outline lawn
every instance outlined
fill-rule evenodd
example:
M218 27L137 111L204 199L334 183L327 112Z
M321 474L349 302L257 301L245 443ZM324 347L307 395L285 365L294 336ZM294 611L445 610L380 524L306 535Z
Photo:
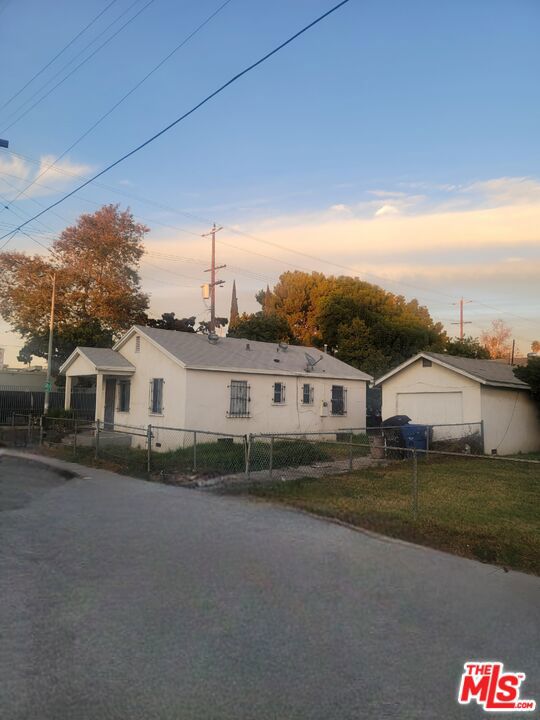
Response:
M412 511L412 465L410 461L395 462L387 466L317 479L305 479L249 487L245 492L255 496L345 521L357 526L479 560L533 573L540 574L540 465L514 463L503 460L467 458L432 458L418 460L418 516L415 522Z

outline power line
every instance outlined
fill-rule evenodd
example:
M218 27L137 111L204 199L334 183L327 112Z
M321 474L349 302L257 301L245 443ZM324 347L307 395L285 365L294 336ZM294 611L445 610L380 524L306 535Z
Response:
M240 72L235 75L186 112L142 143L110 164L73 190L68 193L28 220L16 229L20 229L26 225L60 204L97 179L156 140L195 112L238 80L273 56L338 9L347 4L351 0L342 0L339 3L294 34L285 41ZM6 236L1 236L1 240Z
M101 17L110 7L119 0L111 0L108 5L93 18L90 23L83 28L78 34L74 36L70 42L66 45L47 63L37 72L13 95L2 105L0 106L0 110L2 110L6 107L17 97L36 79L46 70L65 52ZM1 12L6 7L7 3L0 11Z
M156 72L200 31L217 15L233 0L226 0L189 34L139 81L110 108L103 114L80 136L65 150L29 184L13 198L12 202L16 201L24 191L28 190L35 182L53 167L72 150L109 116L130 96L139 88Z
M90 54L85 58L72 70L28 108L12 122L4 128L2 132L6 132L30 112L68 79L107 45L126 27L151 5L156 0L148 0L144 6L139 10ZM104 32L114 24L134 6L140 1L136 0L123 12ZM30 100L51 81L50 79L43 87L31 96ZM58 75L67 66L64 66L52 79ZM95 42L96 38L85 48L86 49ZM69 65L74 61L72 60L66 65ZM12 115L16 114L17 110ZM23 107L21 105L19 110ZM101 33L99 37L104 33Z

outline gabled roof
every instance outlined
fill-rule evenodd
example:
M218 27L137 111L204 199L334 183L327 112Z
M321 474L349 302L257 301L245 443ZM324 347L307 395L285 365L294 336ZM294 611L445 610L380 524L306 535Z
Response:
M432 360L433 362L486 385L497 387L506 387L522 389L530 389L528 385L514 375L512 366L495 360L474 359L433 352L421 352L390 371L376 381L375 385L381 384L386 380L401 371L421 358Z
M80 356L84 357L95 367L96 371L129 371L134 372L135 368L120 354L109 348L81 347L77 347L60 368L60 373L64 373L76 359Z
M205 335L151 328L146 326L134 326L114 347L114 351L119 351L125 342L135 333L146 337L169 356L188 369L204 369L310 376L325 376L336 379L344 379L371 381L371 376L315 348L289 345L286 349L280 348L279 344L225 337L212 344ZM306 372L307 360L305 352L318 361L311 373Z

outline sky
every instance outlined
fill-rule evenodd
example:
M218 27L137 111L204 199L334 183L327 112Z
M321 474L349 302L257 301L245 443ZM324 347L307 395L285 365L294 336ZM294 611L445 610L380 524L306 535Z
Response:
M210 246L205 234L214 222L222 226L216 247L225 285L217 291L219 315L228 315L232 282L236 280L241 311L256 311L255 291L275 282L283 271L296 269L357 276L425 304L451 335L457 334L458 300L465 298L466 333L478 336L500 317L510 326L522 354L540 337L540 99L537 81L540 69L540 4L535 0L454 0L450 3L415 0L352 0L143 150L25 228L33 240L19 232L6 248L38 253L81 214L111 202L127 207L150 228L141 269L143 289L151 294L151 313L175 312L177 316L208 315L199 286L207 280ZM0 137L10 140L9 150L0 150L0 236L24 221L170 123L226 81L331 7L333 0L189 0L103 0L71 1L0 0L0 59L3 69L0 99ZM82 140L66 151L180 43L187 42ZM14 365L21 339L0 323L0 347L6 347L7 362ZM192 38L187 38L218 11Z

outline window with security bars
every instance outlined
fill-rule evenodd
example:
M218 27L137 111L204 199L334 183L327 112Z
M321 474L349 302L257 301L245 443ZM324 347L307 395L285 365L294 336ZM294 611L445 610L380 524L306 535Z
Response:
M160 378L155 378L150 381L150 405L149 409L152 414L162 414L163 410L163 390L164 380Z
M273 386L273 404L285 404L285 384L281 382L276 382Z
M130 405L130 380L120 380L117 385L117 410L120 412L128 412Z
M314 401L314 387L308 383L304 383L302 389L302 404L307 405L312 405Z
M232 380L229 387L230 389L230 400L228 416L231 417L249 417L249 386L247 381L242 381Z
M345 415L347 410L346 404L346 400L347 392L345 387L340 385L332 385L331 404L331 411L332 415Z

